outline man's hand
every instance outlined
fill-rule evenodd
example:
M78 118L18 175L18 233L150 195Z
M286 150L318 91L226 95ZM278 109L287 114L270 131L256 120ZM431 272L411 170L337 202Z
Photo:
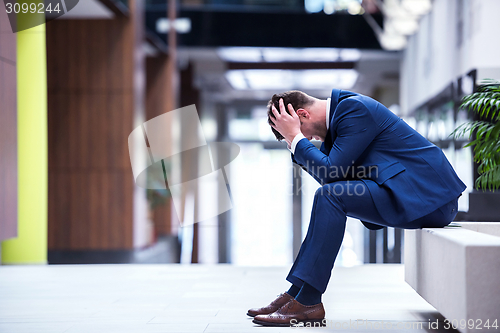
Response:
M273 104L272 111L276 119L272 119L274 125L270 125L284 137L289 146L297 134L301 133L300 129L301 125L299 118L291 104L288 104L288 109L290 112L290 114L287 113L284 104L283 99L279 99L280 114Z

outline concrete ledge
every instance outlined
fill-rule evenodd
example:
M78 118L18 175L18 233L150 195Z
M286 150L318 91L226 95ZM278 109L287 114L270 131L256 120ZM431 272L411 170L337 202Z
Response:
M453 226L442 228L429 228L409 230L405 230L405 246L404 251L405 273L405 281L450 321L455 319L459 324L461 320L474 320L474 328L458 328L462 332L471 332L500 331L500 238L491 234L499 235L500 223L453 223ZM496 319L499 328L491 330L485 329L484 324L489 319L490 326ZM474 231L470 229L488 231L488 233Z
M463 228L478 232L487 234L500 237L500 223L498 222L464 222L456 223L456 222L452 225L457 225L462 227Z

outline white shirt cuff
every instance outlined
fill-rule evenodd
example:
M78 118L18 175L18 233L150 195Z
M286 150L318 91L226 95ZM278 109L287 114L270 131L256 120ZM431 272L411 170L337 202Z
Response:
M295 154L295 150L297 143L302 139L306 137L301 133L300 133L296 135L292 141L291 146L287 148L291 151L292 154Z

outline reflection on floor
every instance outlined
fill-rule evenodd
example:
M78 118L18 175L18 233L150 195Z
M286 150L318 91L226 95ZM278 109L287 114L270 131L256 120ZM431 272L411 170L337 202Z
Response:
M96 265L0 266L0 333L51 332L83 333L212 332L308 332L312 331L331 332L454 332L450 330L429 328L429 322L443 324L444 318L408 286L403 279L404 265L392 264L334 268L330 285L324 296L327 324L327 328L267 328L254 325L246 314L247 308L265 305L290 286L284 279L289 268L283 267L242 267L227 265Z

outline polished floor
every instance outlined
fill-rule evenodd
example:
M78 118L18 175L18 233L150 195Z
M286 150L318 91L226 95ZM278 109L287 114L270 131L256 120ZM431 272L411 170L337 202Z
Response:
M443 319L435 309L426 302L404 282L404 266L393 264L334 268L332 280L324 296L327 324L326 328L284 328L262 327L254 325L246 313L247 308L265 305L289 287L284 278L289 270L285 267L240 267L228 265L137 265L62 265L40 266L0 266L0 333L108 333L191 332L209 333L222 332L319 332L453 332L449 330L429 328L429 322L442 324Z

